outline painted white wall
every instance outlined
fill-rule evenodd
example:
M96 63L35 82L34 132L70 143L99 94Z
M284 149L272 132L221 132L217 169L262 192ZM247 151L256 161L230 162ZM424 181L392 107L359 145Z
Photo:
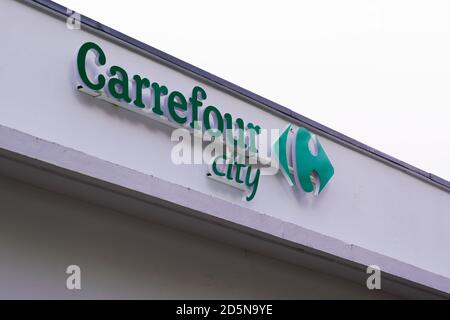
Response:
M328 298L391 299L391 295L378 291L368 291L364 283L360 285L219 243L164 227L130 216L85 203L5 178L0 177L0 299L26 298L57 299L203 299L227 299ZM66 290L66 268L70 265L78 265L81 270L81 290Z
M310 229L366 248L445 276L450 277L450 198L448 193L398 170L322 137L320 139L335 168L335 175L319 198L293 192L280 175L263 177L257 195L251 203L243 202L239 191L207 179L205 166L176 166L170 162L170 151L174 144L170 140L170 132L167 128L126 111L117 109L77 92L74 85L74 58L81 44L87 41L93 41L101 45L107 55L108 62L123 66L131 74L137 73L188 95L192 87L201 82L85 30L75 31L66 28L65 22L15 1L3 1L0 5L4 17L0 20L0 29L10 31L4 35L0 60L9 62L0 66L0 85L8 94L3 94L0 109L0 123L4 125L150 175L200 191ZM208 93L208 102L248 121L255 119L265 128L285 128L286 120L206 84L202 83Z

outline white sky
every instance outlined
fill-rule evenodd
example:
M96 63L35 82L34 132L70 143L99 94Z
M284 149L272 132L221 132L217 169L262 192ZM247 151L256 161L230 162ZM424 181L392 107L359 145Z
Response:
M230 0L224 1L202 0L160 0L156 1L128 0L55 0L63 5L216 75L283 105L362 142L429 172L450 180L450 1L362 1L294 1Z

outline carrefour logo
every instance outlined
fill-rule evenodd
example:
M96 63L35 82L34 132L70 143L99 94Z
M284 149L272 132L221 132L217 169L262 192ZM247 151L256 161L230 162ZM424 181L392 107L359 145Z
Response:
M317 138L312 136L308 130L302 127L298 128L295 134L290 123L276 141L273 146L273 153L276 157L281 171L291 187L298 183L305 192L313 192L315 189L317 195L322 191L334 174L334 169L330 161L321 144ZM288 152L288 146L290 141L292 151ZM293 135L293 139L290 139L290 135ZM289 160L288 154L292 154Z
M243 199L248 202L255 198L260 182L261 175L274 175L281 171L286 178L289 185L301 187L305 192L313 192L317 195L322 191L334 174L334 169L320 142L306 129L301 127L294 131L291 124L280 134L278 129L268 130L263 128L254 121L245 120L238 116L225 112L213 101L207 101L209 95L203 86L195 85L187 92L165 85L140 74L131 74L124 68L115 64L108 66L107 54L98 44L87 42L79 48L75 64L78 78L76 87L78 91L120 107L173 128L171 140L180 142L172 149L171 159L173 164L180 165L208 164L208 177L244 191ZM201 136L199 147L195 145L199 139L191 138ZM269 138L268 131L272 132Z

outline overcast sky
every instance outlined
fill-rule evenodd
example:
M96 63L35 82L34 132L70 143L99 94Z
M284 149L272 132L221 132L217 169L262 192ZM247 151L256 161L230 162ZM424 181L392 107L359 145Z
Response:
M214 74L285 106L362 142L429 172L450 180L450 1L362 1L317 1L175 0L154 1L130 0L55 0L63 5Z

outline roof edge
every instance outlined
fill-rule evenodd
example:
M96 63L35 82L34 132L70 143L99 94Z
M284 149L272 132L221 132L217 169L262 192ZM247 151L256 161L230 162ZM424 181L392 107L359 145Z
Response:
M159 214L145 206L140 215L155 222L208 237L216 236L215 231L204 235L201 230L211 231L212 225L221 226L240 234L264 241L268 245L258 246L260 251L252 250L273 258L284 259L285 248L295 253L287 262L305 267L299 260L299 254L305 254L321 261L316 270L340 277L337 270L327 268L328 263L334 263L358 274L358 283L363 286L366 282L366 267L374 264L380 267L383 273L383 283L405 286L414 292L421 291L435 297L448 299L450 295L450 277L419 267L398 259L295 224L265 214L251 208L241 207L216 197L116 164L6 126L0 125L0 174L50 191L127 214L135 214L125 199L130 199L146 205L153 204L168 208L177 214L176 219L170 219L166 210ZM229 243L238 247L243 245L242 241L232 237ZM102 197L92 191L98 188L104 190L108 193ZM273 251L268 248L275 243L279 249ZM19 165L15 169L6 163L13 163ZM193 224L187 222L188 217L193 218ZM44 175L35 174L40 170ZM216 202L214 206L210 206L212 201ZM78 186L76 191L73 184Z
M411 174L421 178L450 192L450 181L433 174L425 171L371 147L302 115L290 109L217 76L140 41L111 28L83 15L80 15L81 23L120 40L149 53L178 67L195 74L229 90L267 107L314 129L319 132L323 133L338 141L345 143L356 149L369 154L384 161L400 168ZM68 16L73 13L65 7L51 0L26 0L24 1L35 3L64 16Z

